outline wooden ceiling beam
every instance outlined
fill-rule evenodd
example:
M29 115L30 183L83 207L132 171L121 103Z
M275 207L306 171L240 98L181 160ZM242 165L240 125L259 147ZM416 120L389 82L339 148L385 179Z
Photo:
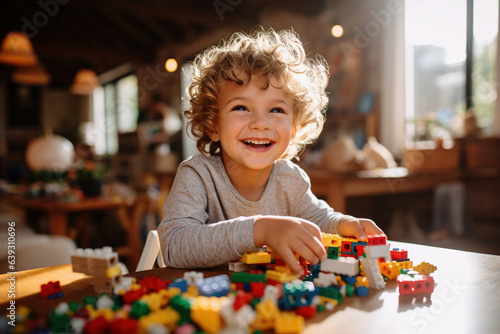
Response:
M45 47L40 47L38 54L42 57L51 57L49 58L80 60L85 61L94 59L97 61L101 60L110 62L111 63L121 63L133 61L142 62L146 62L152 59L149 55L141 50L126 49L113 47L108 47L80 44L71 46L60 44L56 42L51 43L47 42L44 42Z
M129 37L124 34L117 31L115 26L109 22L109 20L101 15L99 15L100 11L97 10L91 13L86 9L91 9L81 5L85 2L68 3L68 10L72 11L76 19L80 20L84 24L93 32L101 35L104 39L104 41L107 45L122 48L140 48L145 46L142 44L138 44ZM74 6L70 5L74 4Z
M138 13L139 18L143 24L157 35L164 41L162 42L169 44L174 43L174 36L171 32L166 29L161 25L155 21L155 19L143 13Z
M146 45L152 42L151 36L148 35L142 31L138 29L128 21L126 20L120 15L112 8L110 6L106 6L107 8L105 11L107 17L119 28L135 39L139 42Z

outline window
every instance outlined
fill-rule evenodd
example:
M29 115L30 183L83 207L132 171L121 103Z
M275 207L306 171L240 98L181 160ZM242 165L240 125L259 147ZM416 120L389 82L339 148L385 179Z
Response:
M473 2L473 16L468 7L472 0L409 0L405 2L406 60L405 64L406 82L406 131L407 141L416 142L441 138L445 139L462 135L462 126L461 117L469 106L474 107L479 123L486 131L490 129L493 121L494 103L496 99L495 75L496 71L496 52L498 25L498 0L477 0ZM472 59L467 59L468 49L472 45L466 41L468 34L473 36ZM469 84L472 88L472 98L466 96ZM467 60L472 61L472 71L468 71ZM473 22L468 30L468 22Z
M474 0L473 41L473 51L474 53L472 67L472 86L473 98L472 102L475 109L479 125L489 133L492 129L493 119L496 97L497 99L496 74L497 42L499 4L498 0Z
M138 115L138 81L136 75L131 74L106 84L96 89L93 94L94 106L94 138L95 152L99 155L114 154L118 152L118 133L132 132L136 130L137 119Z

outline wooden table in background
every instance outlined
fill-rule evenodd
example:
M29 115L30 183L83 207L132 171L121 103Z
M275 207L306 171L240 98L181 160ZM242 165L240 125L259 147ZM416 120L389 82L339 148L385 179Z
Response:
M316 314L314 318L306 321L305 333L316 334L340 332L344 334L355 333L498 333L500 329L500 274L500 256L490 255L396 242L391 242L391 246L407 249L415 265L425 260L437 266L437 270L433 275L436 285L430 301L418 299L410 300L399 298L396 281L387 282L386 288L381 290L370 289L369 297L347 297L333 312L327 311ZM16 306L25 305L46 315L61 301L80 301L85 296L92 293L90 278L81 274L72 272L70 265L19 272L16 276ZM50 300L39 297L40 285L52 280L60 280L64 297L61 299ZM165 268L132 273L131 276L139 278L154 276L164 279L170 279L182 277L185 270ZM0 308L4 310L8 302L7 294L9 274L0 275ZM229 273L226 266L201 270L206 277Z
M325 199L326 202L338 212L346 212L346 203L348 197L405 193L424 191L431 191L437 186L444 183L458 181L463 178L463 174L458 170L428 172L424 173L409 173L406 168L399 167L388 169L359 171L351 174L341 174L326 170L305 169L311 181L311 190L318 197Z
M69 202L40 198L27 198L22 196L12 195L0 195L0 200L5 203L27 210L36 210L48 213L49 229L48 233L52 235L60 235L67 236L73 239L76 237L75 231L68 231L68 215L71 213L78 213L77 220L83 224L87 224L88 212L112 210L116 212L122 227L127 232L127 246L116 250L121 255L125 255L129 256L129 268L135 268L138 262L142 249L139 230L141 206L141 199L128 200L118 196L87 198L73 202Z

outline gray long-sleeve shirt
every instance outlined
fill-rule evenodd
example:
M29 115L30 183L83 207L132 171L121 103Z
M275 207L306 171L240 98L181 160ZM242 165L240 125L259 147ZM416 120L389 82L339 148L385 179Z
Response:
M333 210L327 203L319 199L311 192L309 177L300 167L287 160L279 160L275 162L263 195L259 201L249 201L242 197L233 186L225 170L221 157L196 155L190 158L180 164L172 187L163 209L163 219L158 229L162 252L167 266L182 268L199 268L216 266L236 260L245 252L256 251L253 236L254 220L261 215L291 216L305 219L317 224L323 232L340 234L339 224L344 215Z

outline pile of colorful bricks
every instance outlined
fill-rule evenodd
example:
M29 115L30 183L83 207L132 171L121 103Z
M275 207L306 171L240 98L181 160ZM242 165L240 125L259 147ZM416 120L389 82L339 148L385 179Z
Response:
M269 248L255 253L247 253L238 261L229 264L230 274L204 278L201 272L186 272L183 277L170 281L152 277L137 280L122 276L116 271L117 254L109 250L80 250L72 259L74 270L97 276L95 287L99 297L89 296L78 302L62 302L54 309L46 322L30 318L29 310L23 308L19 310L20 323L27 332L42 328L49 328L52 333L194 333L258 333L264 331L272 331L276 333L298 333L303 330L306 319L313 318L316 312L331 311L346 298L354 295L367 296L370 288L380 289L385 287L385 280L398 278L400 295L412 295L422 293L433 293L434 282L430 274L437 268L425 262L414 268L407 251L400 249L391 249L384 236L369 236L367 243L330 234L322 234L322 241L327 251L328 258L317 265L311 265L298 257L298 261L306 271L306 276L299 278Z

